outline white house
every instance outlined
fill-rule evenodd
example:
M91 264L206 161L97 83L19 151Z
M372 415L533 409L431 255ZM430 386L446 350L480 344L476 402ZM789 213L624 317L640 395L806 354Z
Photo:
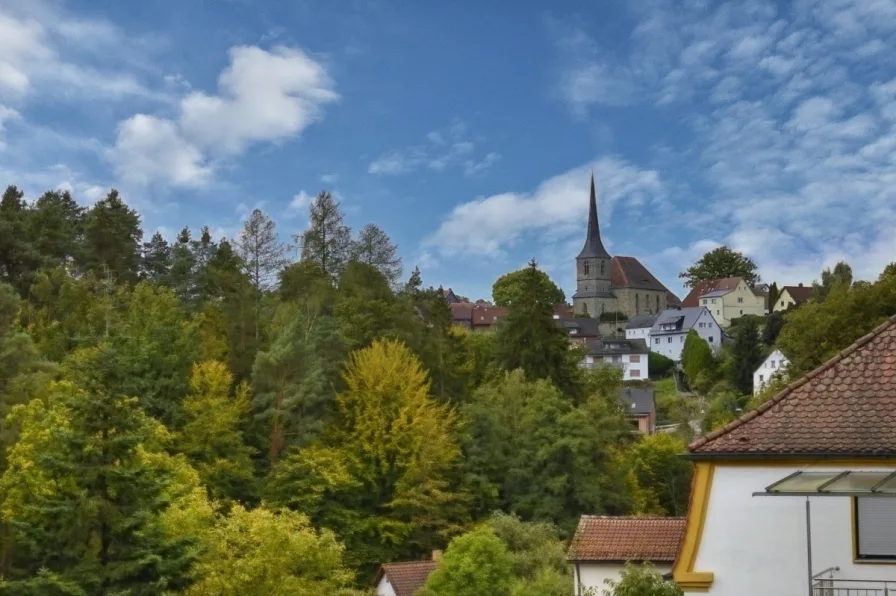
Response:
M633 316L625 326L625 335L626 339L642 339L646 342L648 340L651 328L659 315L650 313Z
M686 594L789 596L855 596L896 592L896 365L896 316L756 409L690 445L688 457L696 463L685 536L672 575Z
M587 515L581 517L575 534L569 548L567 559L573 567L574 591L575 596L587 594L589 589L598 596L608 587L606 580L618 581L626 562L640 563L651 562L660 573L667 574L672 570L672 565L678 554L680 545L685 532L685 518L643 517L608 517Z
M640 339L631 340L625 339L605 339L584 342L588 350L581 365L586 368L591 368L597 365L605 364L622 368L624 381L645 379L649 378L648 352L647 343Z
M434 551L432 561L421 561L390 563L381 565L373 583L377 596L414 596L415 592L424 586L429 576L436 568L439 551Z
M773 376L777 374L779 375L783 374L790 362L780 350L776 348L759 366L753 373L753 393L756 394L763 390L766 385L768 385Z
M695 307L666 310L657 317L649 333L650 350L661 354L676 361L681 360L681 354L688 332L693 329L715 350L720 349L722 338L722 329L707 307Z

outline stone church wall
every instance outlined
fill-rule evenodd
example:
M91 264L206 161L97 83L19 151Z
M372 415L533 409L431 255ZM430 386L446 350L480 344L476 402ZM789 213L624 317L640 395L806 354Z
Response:
M665 291L648 290L628 288L614 289L617 298L618 310L624 313L631 318L637 314L654 313L661 312L666 309L666 295ZM656 308L657 300L659 300L659 309Z

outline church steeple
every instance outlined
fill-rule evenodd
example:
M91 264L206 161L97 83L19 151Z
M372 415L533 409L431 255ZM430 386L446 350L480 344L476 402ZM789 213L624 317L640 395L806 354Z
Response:
M593 170L591 176L590 197L589 214L586 240L584 246L576 259L591 258L601 258L610 259L610 256L604 247L601 240L598 216L594 177Z

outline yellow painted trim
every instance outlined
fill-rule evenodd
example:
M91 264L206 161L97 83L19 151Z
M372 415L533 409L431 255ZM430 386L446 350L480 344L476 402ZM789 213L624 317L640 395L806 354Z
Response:
M695 460L695 464L704 463L710 463L716 467L806 467L810 466L821 467L850 467L859 469L864 468L870 468L896 466L896 459L827 459L823 458L817 459L757 459L746 460L739 459L733 460L716 459L706 460Z
M858 543L857 520L857 497L850 498L851 508L850 512L851 520L852 549L853 563L860 565L896 565L896 560L871 560L859 558Z
M683 589L691 591L708 591L714 580L714 574L710 572L698 572L694 570L708 508L714 469L714 464L710 462L700 461L695 464L694 477L693 481L685 535L681 549L673 567L673 577L676 583Z

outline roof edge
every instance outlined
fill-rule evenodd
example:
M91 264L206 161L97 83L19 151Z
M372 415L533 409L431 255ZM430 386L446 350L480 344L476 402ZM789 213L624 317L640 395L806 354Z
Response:
M567 558L567 563L574 563L613 564L624 564L630 562L638 563L653 562L669 563L674 561L676 559L664 558L653 558L645 559L641 558L625 559L577 559Z
M865 459L871 461L896 459L896 451L879 453L847 452L814 452L792 453L756 452L723 452L689 453L679 455L683 459L693 461L705 461L710 460L714 461L727 460L735 461L756 460L773 460L780 461L813 459L818 460Z
M688 451L691 453L719 437L725 435L766 412L789 396L794 390L800 387L838 363L846 357L871 341L885 330L896 323L896 315L893 315L865 335L861 337L827 361L788 386L776 395L761 405L721 428L708 434L693 442L688 447Z

